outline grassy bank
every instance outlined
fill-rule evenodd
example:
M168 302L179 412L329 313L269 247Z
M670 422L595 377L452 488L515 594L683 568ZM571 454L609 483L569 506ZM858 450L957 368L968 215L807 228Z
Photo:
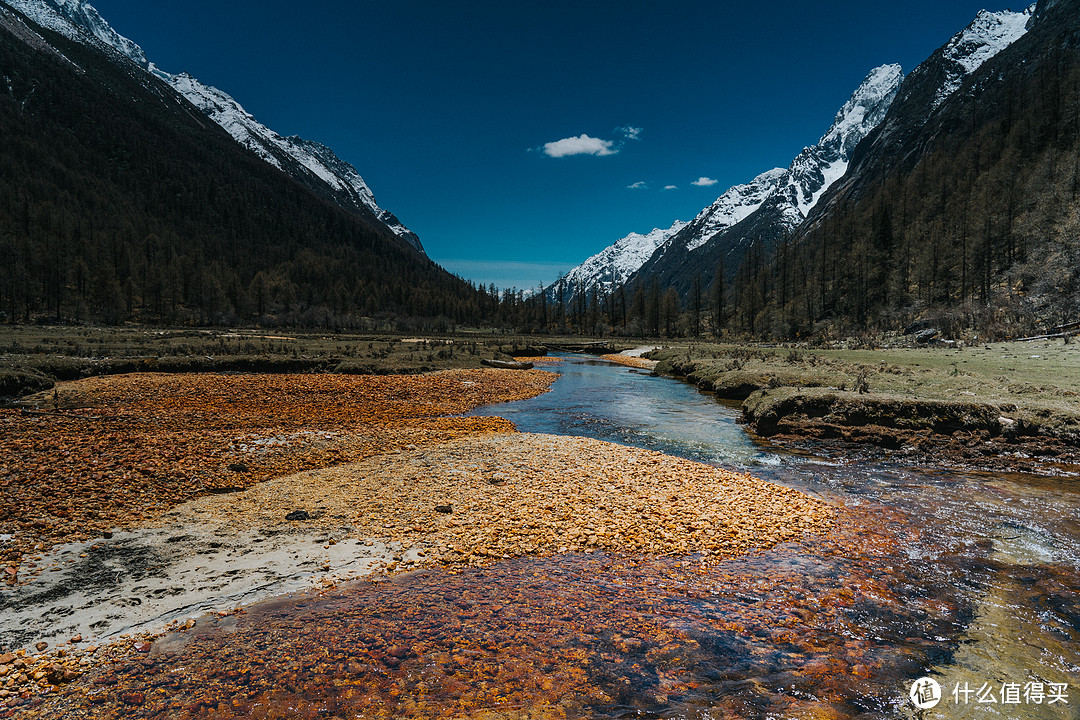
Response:
M813 350L702 344L654 351L649 357L660 361L658 371L680 376L723 397L743 400L743 413L759 434L787 440L806 438L868 443L891 449L956 452L966 458L1010 455L1074 458L1080 445L1080 344L1056 341L1000 343L962 348L891 348L875 350Z
M548 345L585 345L586 340L495 334L486 330L435 336L382 335L251 329L175 329L138 327L0 326L0 398L11 398L51 388L58 381L132 372L238 372L376 374L417 374L436 370L479 368L482 357L543 355Z

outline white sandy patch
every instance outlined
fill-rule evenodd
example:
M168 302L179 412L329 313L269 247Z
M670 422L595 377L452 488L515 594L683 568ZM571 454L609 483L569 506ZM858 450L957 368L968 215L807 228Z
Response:
M272 596L307 589L322 582L361 577L396 561L414 559L412 552L402 556L399 544L351 538L329 544L335 534L342 539L349 531L345 526L335 533L306 526L304 522L286 523L270 529L250 528L242 531L200 520L198 501L177 507L172 520L163 526L116 533L112 538L54 547L36 561L42 573L28 582L0 590L0 647L29 647L43 640L54 646L78 634L86 644L107 641L125 633L160 630L171 621L197 617L208 612L226 611Z
M646 353L657 349L661 349L661 346L647 345L641 346L620 352L619 355L630 357L640 357Z

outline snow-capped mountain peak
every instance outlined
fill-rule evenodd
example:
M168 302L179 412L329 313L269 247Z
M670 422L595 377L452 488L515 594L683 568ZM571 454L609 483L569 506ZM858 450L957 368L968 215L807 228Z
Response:
M758 175L748 183L734 186L730 188L708 207L701 211L691 224L695 230L687 243L687 250L693 250L702 245L710 238L719 232L738 223L759 208L766 199L775 191L786 172L783 168L774 168Z
M833 118L832 124L816 145L806 148L784 169L774 169L763 173L746 185L738 185L730 189L697 217L682 238L689 252L706 244L712 237L742 221L760 208L767 206L781 224L790 228L802 221L828 188L846 172L851 150L883 120L903 78L900 65L888 64L872 69Z
M646 234L631 233L605 248L566 273L561 280L551 285L547 291L555 299L560 283L568 297L582 290L588 294L595 287L613 287L623 282L645 262L660 247L671 237L684 228L688 223L676 220L670 227L665 229L657 228Z
M841 155L848 156L858 142L881 122L903 77L901 66L897 64L886 64L871 70L856 90L836 114L833 124L818 142L818 147L832 149Z
M837 113L831 126L815 146L803 150L789 166L785 192L789 202L784 212L792 226L803 220L828 188L846 172L851 150L883 120L899 88L903 75L901 67L896 64L888 64L872 69Z
M966 28L955 35L942 49L942 56L945 61L947 78L938 91L932 106L937 108L945 99L959 88L965 76L971 74L987 61L1014 42L1025 33L1036 8L1034 4L1019 13L1007 10L998 12L980 11L975 18Z
M117 52L148 73L167 83L232 136L238 142L263 160L293 177L313 190L348 210L373 214L394 233L423 253L420 240L391 213L379 207L370 188L353 166L341 159L327 146L295 136L283 137L258 121L227 93L199 81L188 73L170 74L149 61L139 45L118 33L103 19L95 8L84 0L4 0L8 4L41 26L88 45Z

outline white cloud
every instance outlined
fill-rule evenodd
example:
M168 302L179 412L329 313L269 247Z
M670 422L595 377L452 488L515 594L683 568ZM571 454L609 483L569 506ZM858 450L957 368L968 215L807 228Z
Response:
M616 154L619 150L613 148L615 142L591 137L583 133L579 136L566 138L556 141L546 143L542 146L542 150L547 156L555 158L577 155L585 155L604 156Z
M649 187L645 181L638 181L626 187L629 189L646 189Z
M635 127L627 125L617 128L616 127L616 132L622 135L626 140L639 140L643 128Z
M690 184L701 187L706 187L714 185L720 181L708 177L702 176Z
M673 190L677 189L677 185L668 185L664 186L663 190Z

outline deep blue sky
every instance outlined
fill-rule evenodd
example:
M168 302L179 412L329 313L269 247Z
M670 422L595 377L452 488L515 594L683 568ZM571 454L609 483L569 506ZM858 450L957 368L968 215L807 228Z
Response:
M872 67L895 62L907 73L984 8L983 0L894 0L830 2L533 2L335 1L90 0L112 27L141 45L150 59L167 72L186 71L230 94L260 121L282 134L322 141L359 169L381 203L418 234L431 257L458 274L498 286L536 287L623 236L690 219L728 187L788 161L827 130L835 113ZM614 143L606 155L547 156L544 144L582 135ZM690 185L702 176L718 181L710 187ZM637 139L625 139L624 127L641 128Z

